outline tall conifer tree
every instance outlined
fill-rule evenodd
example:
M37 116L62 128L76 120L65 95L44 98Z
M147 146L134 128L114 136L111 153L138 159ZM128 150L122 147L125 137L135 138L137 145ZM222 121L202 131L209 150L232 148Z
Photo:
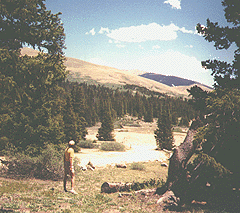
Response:
M68 141L73 140L77 142L78 142L79 138L80 140L79 133L77 131L77 121L76 116L73 109L72 104L71 98L69 95L66 100L66 104L64 108L63 116L64 126L64 132L66 136L66 140Z
M107 100L103 102L101 112L102 110L101 120L100 118L101 123L101 127L98 129L98 133L97 136L98 140L103 141L114 141L114 137L112 131L113 133L114 127L113 121L111 113L111 107L110 100Z
M156 143L158 147L158 148L163 149L172 150L173 146L173 137L171 127L171 123L169 119L168 113L165 111L163 111L159 116L157 124L157 128L154 133L155 135Z

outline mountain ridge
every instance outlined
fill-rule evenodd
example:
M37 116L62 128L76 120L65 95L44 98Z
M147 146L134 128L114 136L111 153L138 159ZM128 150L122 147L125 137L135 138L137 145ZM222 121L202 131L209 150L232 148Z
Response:
M171 87L180 86L189 86L195 84L201 85L210 89L213 89L210 86L200 83L196 81L183 78L175 76L169 75L165 75L154 73L142 73L144 74L140 74L140 76L162 83Z
M100 65L95 64L78 59L69 57L66 57L65 65L67 70L69 74L67 78L70 81L82 83L84 82L90 84L95 84L102 85L114 88L124 87L122 86L127 85L135 85L138 87L144 87L149 90L157 92L166 94L171 96L182 97L187 97L188 95L187 89L195 85L199 86L204 90L208 90L210 89L198 83L190 85L186 85L173 87L162 83L155 80L144 77L140 75L135 74L130 71L125 70L121 70L116 68ZM22 55L36 56L39 52L30 48L24 47L21 51Z

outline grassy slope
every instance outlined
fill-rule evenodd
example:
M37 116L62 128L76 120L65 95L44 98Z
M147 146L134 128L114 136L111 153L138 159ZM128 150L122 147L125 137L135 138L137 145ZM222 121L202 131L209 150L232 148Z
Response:
M155 91L161 93L165 93L172 96L182 96L187 97L188 95L187 88L191 88L193 85L186 87L171 87L149 79L139 76L140 71L133 70L133 71L120 70L115 68L99 65L93 64L88 62L73 58L67 57L65 64L69 73L68 79L71 81L76 81L81 83L84 82L91 84L99 84L115 88L117 88L127 84L131 85L135 85L140 87L144 87L150 90ZM28 54L26 55L34 56L38 53L36 50L30 49L25 47L21 50L23 55ZM204 90L210 90L204 87L203 87Z

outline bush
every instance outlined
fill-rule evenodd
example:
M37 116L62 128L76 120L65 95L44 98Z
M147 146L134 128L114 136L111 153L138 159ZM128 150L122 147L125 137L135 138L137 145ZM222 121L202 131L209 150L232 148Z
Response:
M153 188L158 187L156 188L162 187L166 184L165 183L162 179L152 179L142 182L133 182L135 183L131 186L131 190L137 191L138 190L149 188Z
M37 169L37 158L32 157L22 154L18 153L20 154L16 154L14 157L10 157L8 161L9 161L8 166L8 175L18 176L23 177L27 177L31 178L34 177Z
M38 157L37 162L38 167L38 171L36 171L35 177L37 177L43 179L50 179L55 180L62 179L63 177L63 155L64 151L59 151L52 145L48 145L46 149L43 150L42 154Z
M83 140L85 141L80 141L77 145L82 148L88 148L91 149L99 147L98 146L95 141L95 144L94 141L88 140Z
M173 127L172 130L172 132L176 132L183 133L182 129L179 127Z
M53 145L47 145L46 147L38 157L32 157L28 155L22 154L18 154L14 156L10 157L8 166L9 168L8 172L10 176L11 175L23 177L31 177L38 178L46 180L46 179L53 180L58 180L63 178L63 157L64 149L60 149L60 147L57 147L57 148Z
M134 170L138 170L142 171L145 170L145 166L141 163L137 162L133 162L130 166L130 169Z
M106 151L125 151L125 146L123 144L116 142L103 142L100 147L101 150Z

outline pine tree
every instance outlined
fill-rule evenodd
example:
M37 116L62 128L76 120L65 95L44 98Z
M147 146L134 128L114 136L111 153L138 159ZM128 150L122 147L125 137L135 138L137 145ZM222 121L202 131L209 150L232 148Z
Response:
M189 121L187 117L188 116L183 116L180 121L179 126L182 126L189 127Z
M147 101L146 104L145 110L144 121L147 122L153 122L153 108L151 102Z
M4 0L0 2L1 13L0 20L1 24L0 37L0 89L1 93L0 114L0 143L3 138L4 143L1 149L8 143L15 146L20 150L25 148L30 145L42 147L43 143L60 143L62 134L61 121L61 116L54 114L54 107L58 101L58 95L54 96L59 89L58 83L65 80L67 73L65 69L63 52L65 36L62 24L58 14L52 14L51 11L47 11L44 1L38 0L24 1L26 0L18 0L8 1ZM42 52L35 57L21 56L20 51L24 44L31 46L40 50L45 50L47 54ZM59 132L56 130L59 126Z
M66 100L66 104L64 108L63 115L64 126L64 130L66 141L75 140L73 141L78 142L80 138L79 135L79 133L77 131L77 119L73 109L71 99L69 95Z
M157 148L163 149L172 150L173 146L173 137L171 128L171 124L167 113L168 112L164 111L159 116L157 124L157 128L154 132L157 146L159 147Z
M110 104L110 100L108 100L103 102L101 110L102 114L100 119L101 123L101 127L98 130L98 132L97 137L99 141L114 141L114 137L112 133L114 129L114 126L112 118Z
M87 117L86 109L87 109L85 96L84 94L83 87L79 85L75 85L72 90L71 93L71 98L72 102L73 110L75 114L76 118L77 131L79 136L81 139L85 139L87 132L86 127L87 125L85 117Z

